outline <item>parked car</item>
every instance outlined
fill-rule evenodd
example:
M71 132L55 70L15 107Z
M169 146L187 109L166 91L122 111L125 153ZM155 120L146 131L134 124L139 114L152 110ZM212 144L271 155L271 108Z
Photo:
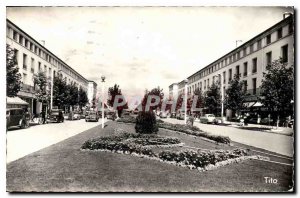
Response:
M21 108L11 108L6 110L6 128L12 127L14 126L22 128L27 128L29 125L30 116L28 119L25 115L25 111Z
M53 122L58 122L56 123L63 122L64 122L64 118L62 109L52 109L48 116L48 121Z
M114 120L117 118L117 115L116 111L109 111L106 116L108 120L109 119Z
M172 112L170 115L170 118L176 118L176 112Z
M162 111L161 111L159 115L160 118L167 118L167 113Z
M81 119L81 115L80 111L74 111L74 119L76 120L80 120Z
M216 121L215 115L211 114L205 114L204 116L200 117L200 123L207 123L205 124L210 123L215 123Z
M98 122L99 118L99 116L98 112L94 111L92 111L88 112L89 113L85 116L85 120L86 122L90 121L94 121Z
M183 112L181 112L177 114L176 117L176 118L180 120L184 120L185 118L185 113Z

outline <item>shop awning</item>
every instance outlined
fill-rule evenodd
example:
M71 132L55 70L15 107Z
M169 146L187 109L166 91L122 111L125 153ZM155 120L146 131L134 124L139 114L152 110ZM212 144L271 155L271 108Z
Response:
M12 105L29 105L27 102L18 97L6 97L7 99L7 104Z
M245 105L246 108L248 108L252 107L255 103L256 102L246 102Z
M255 107L259 107L263 106L263 104L259 102L257 102L252 106Z

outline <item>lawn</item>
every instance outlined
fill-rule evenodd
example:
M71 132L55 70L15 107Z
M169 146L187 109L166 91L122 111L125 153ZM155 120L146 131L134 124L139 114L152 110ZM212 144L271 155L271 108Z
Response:
M102 130L100 126L95 127L61 142L24 157L7 165L7 191L53 191L57 192L74 191L83 191L104 192L113 191L117 192L132 191L172 192L179 191L199 192L244 191L286 191L290 188L292 175L292 167L273 163L254 160L250 160L221 167L211 171L201 172L156 161L129 155L108 152L94 151L82 151L80 148L85 140L101 136L108 136L120 134L124 132L134 133L134 125L114 122L108 122L108 126ZM213 144L200 138L160 129L158 135L164 135L176 137L187 145L197 147L211 149L217 149L221 146L229 146ZM263 177L270 177L278 179L278 184L266 184Z

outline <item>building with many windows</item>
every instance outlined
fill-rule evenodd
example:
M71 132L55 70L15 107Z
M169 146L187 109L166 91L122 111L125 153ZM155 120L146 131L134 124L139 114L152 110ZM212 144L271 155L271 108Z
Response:
M32 114L41 113L42 104L36 100L34 87L33 76L39 72L45 72L46 76L52 80L54 76L59 76L65 80L69 84L71 83L86 91L88 94L89 83L90 81L85 78L66 63L59 58L46 48L45 46L38 42L12 22L7 19L6 32L6 42L9 46L15 50L20 74L21 74L22 78L22 87L18 95L18 96L30 104L29 105Z
M88 100L91 105L93 99L96 98L97 90L97 84L93 81L89 81L88 84L88 94L87 92L88 96Z
M187 78L188 80L187 86L188 94L193 94L196 89L198 88L205 92L213 82L219 81L222 87L224 93L235 74L241 74L241 80L244 80L247 91L251 96L246 99L250 102L255 102L260 93L260 87L263 77L263 72L266 72L266 66L273 61L282 58L283 62L287 63L289 66L294 65L294 30L293 15L289 14L288 18L284 13L284 19L266 30L220 58L196 72ZM184 81L173 84L169 86L169 94L172 98L179 94L184 94ZM177 93L174 92L176 86Z

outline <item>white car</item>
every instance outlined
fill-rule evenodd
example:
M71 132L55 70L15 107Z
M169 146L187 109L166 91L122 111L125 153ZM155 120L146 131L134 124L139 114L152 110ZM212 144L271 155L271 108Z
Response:
M204 116L200 117L200 123L207 123L205 124L210 123L215 123L216 120L215 115L211 114L205 114Z

